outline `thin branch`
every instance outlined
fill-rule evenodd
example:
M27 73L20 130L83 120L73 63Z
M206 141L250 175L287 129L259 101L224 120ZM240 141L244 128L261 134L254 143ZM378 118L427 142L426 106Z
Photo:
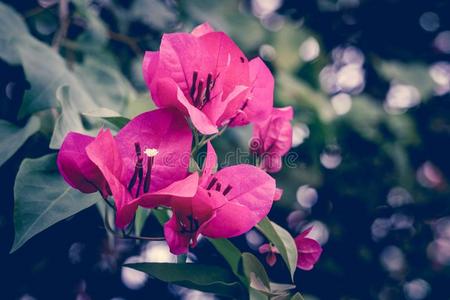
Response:
M65 37L67 33L70 23L68 4L68 0L60 0L59 9L59 15L60 27L58 31L55 35L52 44L52 48L57 50L60 46L61 42Z
M124 43L130 47L136 55L141 56L143 52L143 51L139 46L136 39L133 38L123 34L111 31L109 31L108 34L111 40L113 40Z

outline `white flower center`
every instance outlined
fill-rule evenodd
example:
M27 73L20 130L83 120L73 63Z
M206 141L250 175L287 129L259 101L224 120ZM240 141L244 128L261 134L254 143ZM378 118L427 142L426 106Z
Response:
M146 148L144 152L148 157L152 157L156 156L159 152L157 149L153 148Z

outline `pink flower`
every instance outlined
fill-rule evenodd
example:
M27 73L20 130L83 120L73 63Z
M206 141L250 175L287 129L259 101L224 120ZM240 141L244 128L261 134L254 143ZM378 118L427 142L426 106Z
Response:
M195 194L198 181L198 174L193 174L187 177L188 166L192 140L192 135L189 127L182 116L177 111L169 109L161 109L144 113L131 120L114 138L109 130L101 130L96 138L72 132L67 135L59 152L57 162L60 173L71 186L85 193L91 193L99 190L105 198L109 195L113 196L117 210L116 219L116 225L121 228L125 227L132 220L138 205L146 207L154 207L155 203L162 204L171 196L184 197L191 197Z
M274 245L271 243L267 243L262 245L261 245L258 250L261 254L267 253L266 259L266 263L271 267L275 265L277 258L276 259L276 254L279 254L279 252L275 245Z
M298 257L297 263L297 267L303 270L311 270L316 262L318 261L322 252L322 248L318 242L310 238L305 237L312 231L312 227L310 227L294 239L297 247Z
M193 124L202 134L213 134L218 132L218 127L232 121L233 125L240 125L266 118L270 113L273 103L273 78L269 70L260 59L256 58L249 62L243 53L224 32L216 32L206 23L197 27L190 33L173 33L163 35L159 51L146 51L143 63L143 75L151 94L153 100L158 107L174 107L190 117Z
M285 107L283 108L273 108L271 115L265 120L261 122L255 123L253 130L253 136L250 145L250 150L253 151L261 157L261 167L268 172L278 172L282 166L281 157L288 152L292 145L292 128L291 121L293 117L293 112L292 107Z
M208 142L207 153L196 195L189 199L182 199L174 196L170 204L173 214L171 218L164 226L164 232L171 252L175 254L182 254L188 251L189 245L195 247L199 234L213 238L227 238L240 235L248 231L267 215L272 205L275 194L275 180L262 170L253 166L243 164L224 168L214 174L213 170L217 163L217 158L212 145Z

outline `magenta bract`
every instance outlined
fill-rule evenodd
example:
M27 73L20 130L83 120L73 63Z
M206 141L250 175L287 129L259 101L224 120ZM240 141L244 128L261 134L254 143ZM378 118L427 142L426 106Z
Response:
M122 228L131 222L138 205L146 207L151 207L172 195L179 197L191 197L195 194L198 178L198 174L187 175L192 139L190 128L180 113L172 109L160 109L141 114L132 120L114 137L108 129L99 131L98 136L94 138L76 133L69 133L64 142L58 155L57 161L60 172L68 183L73 187L87 193L99 190L104 197L113 196L117 210L116 225Z
M281 158L288 152L292 145L292 128L291 121L293 117L293 111L292 107L286 107L282 108L273 108L273 109L269 117L265 120L254 124L252 140L253 139L255 147L251 144L252 149L251 150L257 153L261 158L261 167L268 172L278 172L282 166Z
M202 134L213 134L218 131L218 127L228 123L232 125L244 125L250 122L267 118L272 108L273 100L273 76L259 57L249 62L247 58L231 39L224 32L216 32L206 23L197 27L190 33L172 33L163 35L159 51L146 51L143 63L143 75L151 94L153 100L158 107L174 107L190 117L193 124Z
M208 142L207 155L204 165L203 170L195 196L187 200L173 197L170 205L174 214L164 227L165 236L172 253L177 254L187 253L189 245L195 246L199 234L213 238L227 238L240 235L248 231L267 215L272 205L276 190L274 179L259 168L249 165L238 165L224 168L214 174L213 170L218 161L212 145Z

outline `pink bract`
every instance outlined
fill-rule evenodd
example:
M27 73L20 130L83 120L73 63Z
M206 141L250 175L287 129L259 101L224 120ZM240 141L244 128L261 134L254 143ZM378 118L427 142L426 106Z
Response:
M291 121L293 118L293 111L292 107L286 107L282 108L273 108L270 116L265 120L254 124L252 142L250 146L252 151L256 152L261 158L261 167L268 172L274 173L279 171L282 166L281 158L288 152L292 145L292 128Z
M196 246L198 234L213 238L228 238L240 235L248 231L267 215L272 205L275 194L275 180L259 168L249 165L238 165L224 168L214 174L213 170L218 161L212 145L208 142L207 155L197 191L194 197L188 199L173 198L170 205L173 211L172 217L164 226L165 236L172 253L177 254L187 253L189 246Z
M313 227L310 227L294 239L297 247L298 256L297 267L303 270L311 270L319 259L322 252L322 248L318 242L313 239L307 237Z
M266 263L271 267L275 265L277 260L276 255L277 254L279 254L279 250L273 244L267 243L262 245L261 245L258 250L261 254L267 253L266 258Z
M158 107L174 107L190 117L193 124L202 134L213 134L218 132L218 127L228 123L233 126L238 125L244 125L254 121L265 119L270 113L273 103L273 77L270 71L258 57L249 62L247 58L231 39L224 32L216 32L206 23L197 27L190 33L172 33L163 35L159 51L146 51L143 62L143 75L151 94L153 100Z
M100 189L104 197L113 196L117 212L116 217L116 225L121 228L125 227L132 220L138 205L146 207L153 207L157 204L161 204L172 196L183 197L191 197L195 194L198 180L198 174L187 175L192 139L190 128L180 113L172 109L161 109L141 114L132 120L113 137L109 129L101 130L95 138L76 133L69 133L65 139L58 155L57 163L61 174L71 186L83 192L90 193Z

